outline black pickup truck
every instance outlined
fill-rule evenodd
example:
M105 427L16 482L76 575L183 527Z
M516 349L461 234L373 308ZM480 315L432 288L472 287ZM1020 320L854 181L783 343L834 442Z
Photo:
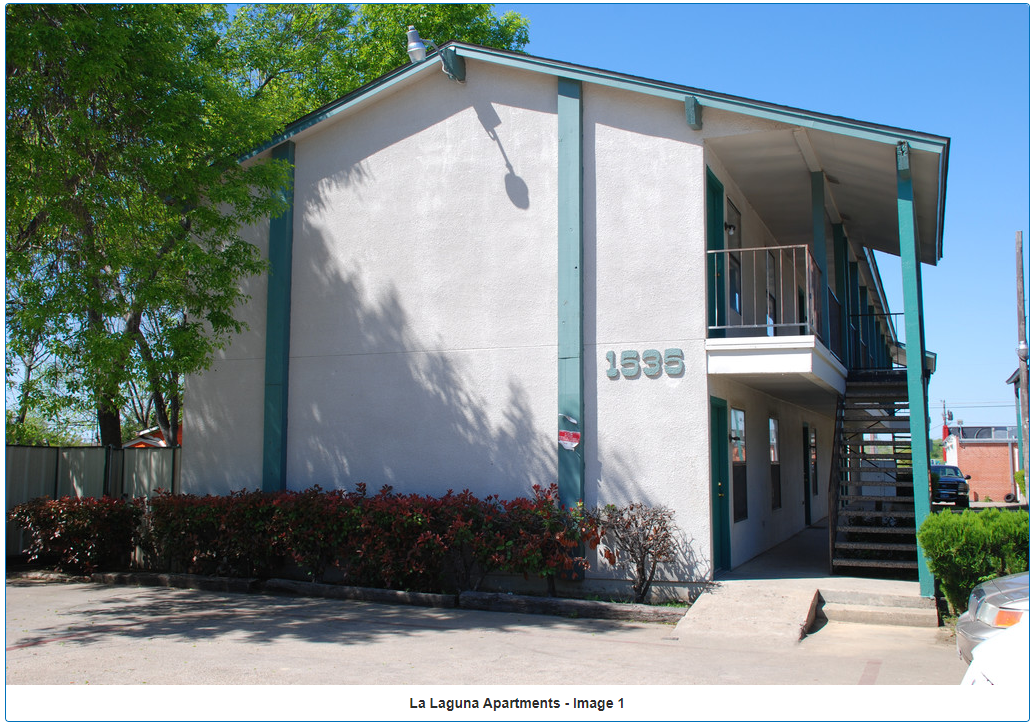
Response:
M971 475L964 475L957 466L942 464L931 464L931 503L941 503L950 502L959 507L969 507L970 499L968 481Z

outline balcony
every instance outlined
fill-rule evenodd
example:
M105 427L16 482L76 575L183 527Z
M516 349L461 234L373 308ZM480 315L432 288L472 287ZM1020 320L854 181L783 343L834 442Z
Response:
M778 397L818 408L827 408L844 392L847 369L844 363L841 303L829 288L824 291L820 271L808 245L717 250L707 252L710 277L707 357L709 374L729 377Z

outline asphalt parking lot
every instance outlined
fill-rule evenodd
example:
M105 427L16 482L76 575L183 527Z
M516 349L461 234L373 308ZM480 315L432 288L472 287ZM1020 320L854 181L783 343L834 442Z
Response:
M965 671L947 629L827 623L795 646L763 646L733 634L674 634L670 625L433 608L259 594L233 594L154 587L109 586L92 583L46 583L14 579L6 584L6 680L8 685L552 685L611 685L608 693L619 698L612 685L958 685Z

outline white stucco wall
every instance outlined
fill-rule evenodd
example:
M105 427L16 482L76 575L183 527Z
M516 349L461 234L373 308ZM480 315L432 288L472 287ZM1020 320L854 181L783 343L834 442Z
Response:
M556 311L556 86L552 79L469 63L467 84L458 85L439 73L299 140L296 150L296 195L287 482L292 489L390 484L402 490L434 493L469 488L477 494L530 492L531 483L555 481L557 316Z
M557 79L468 60L467 84L458 85L436 72L403 84L296 136L287 477L290 489L391 485L402 491L438 494L450 489L513 497L557 480ZM587 505L640 501L673 509L680 534L680 560L660 573L659 580L696 581L711 576L711 536L709 394L748 410L749 436L764 437L769 414L782 419L788 481L801 475L801 421L817 425L822 455L829 463L830 426L811 413L734 384L709 382L706 370L706 294L705 135L748 133L766 124L710 111L702 132L687 126L683 104L585 83L583 89L585 418L583 426ZM182 483L189 493L261 487L266 281L260 278L245 283L253 301L241 311L251 329L218 358L210 372L188 380ZM803 514L788 485L782 512L768 513L752 502L750 520L733 527L734 566L801 528ZM608 377L608 352L648 351L682 350L683 373ZM742 212L746 246L775 242L717 161L713 168ZM247 233L265 253L269 230L260 225ZM597 564L591 579L622 576ZM765 440L750 444L752 456L766 456ZM826 508L815 502L814 519Z
M702 300L705 271L703 155L699 134L687 126L682 104L587 84L584 88L585 208L585 300L586 498L590 504L625 504L638 501L674 509L682 546L677 577L666 571L658 580L705 577L709 537L707 391L703 342L706 313ZM671 348L683 350L685 372L676 378L668 375L608 378L608 350L620 359L623 351L665 350ZM599 563L593 576L612 575Z
M242 292L251 298L235 312L248 329L234 337L227 348L214 354L212 366L204 373L188 376L185 381L181 481L181 490L186 493L205 494L226 494L232 491L262 487L262 462L267 280L265 274L242 280ZM263 222L242 230L242 237L256 245L265 259L268 253L269 223Z

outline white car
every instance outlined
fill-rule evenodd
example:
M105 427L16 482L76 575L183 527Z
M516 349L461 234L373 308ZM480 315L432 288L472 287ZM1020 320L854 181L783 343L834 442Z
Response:
M1030 683L1030 644L1029 613L1024 613L1019 623L1007 628L976 645L973 650L973 658L963 678L962 685L971 686L998 686L1011 687L1027 691Z

